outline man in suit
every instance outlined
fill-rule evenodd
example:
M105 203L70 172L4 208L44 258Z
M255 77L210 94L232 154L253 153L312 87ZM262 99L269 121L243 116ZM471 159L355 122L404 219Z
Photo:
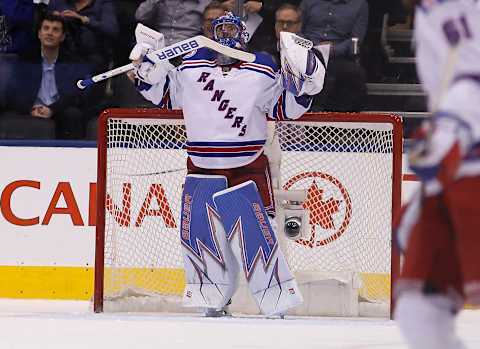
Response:
M84 137L85 121L83 109L86 105L85 94L81 94L76 87L76 81L88 75L88 67L66 56L62 49L62 44L65 38L65 28L63 18L49 14L42 19L38 33L40 48L26 55L13 66L11 77L7 86L7 111L0 118L3 124L1 136L5 138L45 138L35 132L36 127L31 127L34 123L38 128L38 132L43 127L47 133L54 122L56 138L63 139L80 139ZM22 122L25 127L24 131L20 130ZM20 132L24 132L23 137Z
M364 40L369 21L369 7L366 0L302 0L300 7L302 15L302 32L305 37L312 40L314 45L330 43L330 56L324 88L316 100L314 110L348 112L358 112L364 108L367 93L366 86L366 74L358 60L359 50Z

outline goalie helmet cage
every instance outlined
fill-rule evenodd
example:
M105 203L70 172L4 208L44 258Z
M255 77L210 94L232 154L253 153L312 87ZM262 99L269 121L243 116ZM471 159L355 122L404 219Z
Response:
M301 287L308 284L309 303L297 315L316 315L316 300L324 298L322 288L314 283L319 280L334 280L333 284L349 284L354 290L353 297L362 304L387 305L387 313L382 316L391 316L392 306L391 290L400 269L399 255L392 247L392 216L401 204L402 150L403 144L402 121L398 115L379 113L307 113L299 119L269 122L269 127L274 129L275 137L267 142L276 143L279 151L270 161L277 170L272 169L272 184L276 189L277 218L285 219L295 207L303 213L302 235L290 240L279 232L282 249ZM127 306L129 311L160 311L171 309L164 304L172 302L177 305L172 311L178 311L185 280L178 228L180 214L181 190L186 173L186 134L181 112L159 109L108 109L101 114L98 125L98 164L94 307L95 312L109 311L105 304L128 300L127 304L143 303L148 309ZM302 198L289 201L287 193L303 193ZM336 295L340 292L334 291L326 294Z

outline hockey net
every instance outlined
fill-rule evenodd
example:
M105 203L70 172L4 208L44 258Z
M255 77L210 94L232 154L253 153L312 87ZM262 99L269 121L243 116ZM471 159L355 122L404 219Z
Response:
M373 305L379 312L366 310L363 315L389 315L392 285L398 267L398 256L392 252L392 213L400 204L401 180L402 132L401 118L395 115L358 113L307 113L299 120L270 123L271 135L268 152L273 170L272 184L276 189L277 220L282 248L292 270L295 274L308 304L294 313L298 315L362 315L362 304ZM181 113L154 109L112 109L103 113L99 121L98 203L94 307L96 312L113 310L180 311L185 278L178 230L182 187L186 174L186 135ZM288 239L283 232L284 222L293 215L302 220L302 233ZM353 301L354 311L321 311L324 303L342 308ZM338 285L348 285L347 296L337 305L327 298L339 296Z

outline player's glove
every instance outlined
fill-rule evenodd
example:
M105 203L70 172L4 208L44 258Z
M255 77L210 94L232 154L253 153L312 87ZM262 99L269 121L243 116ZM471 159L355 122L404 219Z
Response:
M319 93L323 87L326 69L326 64L321 53L313 49L312 42L295 34L287 32L281 32L279 42L281 58L281 65L282 83L284 88L296 96L300 96L305 94L310 95L314 95Z
M460 120L445 113L438 113L429 120L424 122L420 128L416 131L413 144L409 154L409 164L414 173L429 187L434 188L433 192L425 192L426 196L436 194L443 188L456 178L459 167L471 141L470 131L466 125Z
M150 85L153 85L164 81L166 74L176 67L168 61L163 61L156 63L148 59L147 54L151 52L165 47L163 34L155 31L141 24L138 24L135 31L136 39L137 43L132 50L129 57L133 62L135 66L134 72L137 79Z

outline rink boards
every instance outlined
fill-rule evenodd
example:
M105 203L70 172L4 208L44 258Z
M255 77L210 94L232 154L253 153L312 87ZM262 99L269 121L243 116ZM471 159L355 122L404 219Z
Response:
M0 253L0 297L19 298L73 299L90 299L93 291L93 273L95 230L96 162L96 148L22 147L8 147L0 146L3 169L0 174L1 211L0 218L0 232L1 236ZM165 273L177 273L176 280L183 280L183 270L176 268L158 266L150 269L151 273L158 273L160 278ZM414 186L415 182L407 181L403 187L403 198L405 199ZM374 277L389 278L388 274L366 273L362 276L368 278ZM183 284L179 281L175 292L181 292ZM126 266L125 273L129 273L129 269L135 266Z

